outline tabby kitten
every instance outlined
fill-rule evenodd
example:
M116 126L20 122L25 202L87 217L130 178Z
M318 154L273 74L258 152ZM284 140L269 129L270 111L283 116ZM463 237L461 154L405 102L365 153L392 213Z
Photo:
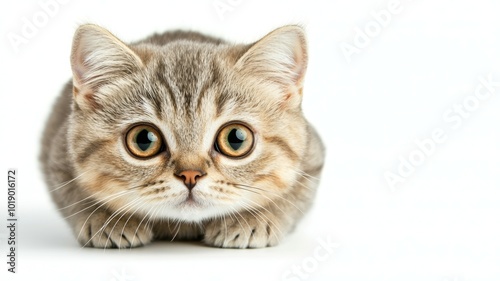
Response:
M75 34L71 54L73 81L67 85L55 105L44 132L41 156L45 176L53 199L71 226L81 246L104 248L123 248L141 246L155 239L202 239L208 245L233 248L256 248L276 245L296 224L313 200L324 158L324 151L320 138L304 118L301 110L302 86L307 63L307 53L304 32L299 26L285 26L273 31L257 42L247 45L236 45L197 33L180 31L157 34L135 44L126 44L101 27L88 24L79 27Z

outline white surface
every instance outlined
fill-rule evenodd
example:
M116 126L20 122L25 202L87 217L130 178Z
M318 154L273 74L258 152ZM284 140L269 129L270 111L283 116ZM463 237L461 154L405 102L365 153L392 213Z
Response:
M310 270L307 277L288 280L415 280L438 281L500 280L500 87L496 87L497 93L484 100L456 130L441 117L448 109L472 95L481 78L493 72L493 80L500 81L500 1L417 1L401 0L399 13L393 14L388 25L348 62L341 49L342 42L353 43L357 27L364 28L373 20L371 13L387 9L389 1L253 1L219 0L225 3L236 3L234 9L219 17L213 5L214 0L198 1L94 1L67 1L16 53L8 38L10 32L20 34L24 17L31 18L42 10L37 1L3 1L0 5L0 70L1 174L11 167L19 169L19 274L8 274L6 264L0 265L1 280L236 280L287 280L282 277L296 265ZM153 32L176 28L187 28L222 36L228 40L250 42L282 24L303 22L308 32L310 56L303 105L307 117L319 130L328 148L325 170L315 206L296 231L278 247L254 250L213 249L198 244L161 242L139 249L116 251L110 250L80 249L50 200L41 176L37 159L42 128L52 105L62 86L70 77L69 56L72 34L79 23L100 23L126 41L138 40ZM442 129L447 138L405 182L391 189L383 177L386 171L397 172L400 155L407 159L417 148L415 140L431 137L435 128ZM339 246L327 259L315 262L312 257L320 244L317 239L334 240ZM0 183L0 215L4 225L6 210L6 183ZM2 256L6 255L6 227L0 227Z

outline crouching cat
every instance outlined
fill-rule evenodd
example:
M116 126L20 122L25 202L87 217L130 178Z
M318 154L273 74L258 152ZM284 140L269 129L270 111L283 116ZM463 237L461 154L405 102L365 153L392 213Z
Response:
M41 158L43 169L53 200L73 230L81 246L104 248L124 248L141 246L155 239L201 239L208 245L233 248L256 248L276 245L298 222L313 200L324 159L324 150L321 140L302 114L301 105L303 82L307 64L307 50L303 30L297 26L285 26L275 30L253 44L231 44L219 39L192 32L177 31L154 35L136 43L126 45L104 28L90 24L79 27L75 33L71 54L72 82L67 84L54 107L43 136Z

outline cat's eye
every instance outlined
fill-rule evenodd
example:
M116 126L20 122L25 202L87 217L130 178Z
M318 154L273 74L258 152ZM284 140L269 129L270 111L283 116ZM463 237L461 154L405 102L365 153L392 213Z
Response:
M240 123L232 123L224 126L218 132L214 146L215 146L216 151L229 157L237 158L246 156L250 153L253 148L254 144L254 135L252 131L246 126Z
M144 158L152 157L156 155L162 150L163 144L162 138L160 133L153 126L147 125L138 125L128 130L126 137L126 145L131 154L137 157Z

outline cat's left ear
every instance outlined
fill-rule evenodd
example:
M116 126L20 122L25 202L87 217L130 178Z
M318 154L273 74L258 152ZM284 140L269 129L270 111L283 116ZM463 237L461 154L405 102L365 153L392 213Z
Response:
M278 86L280 93L280 101L288 104L293 107L300 104L303 82L307 66L307 46L304 31L300 26L291 25L279 28L271 32L260 40L253 44L243 56L239 58L235 65L237 69L246 75L258 76L265 83L269 82Z
M71 57L71 64L73 75L74 96L77 103L83 107L88 108L94 106L97 99L102 98L95 96L99 88L107 84L114 83L117 79L134 72L142 67L143 63L139 56L125 44L107 30L96 25L90 24L86 24L79 27L76 31L74 36Z

